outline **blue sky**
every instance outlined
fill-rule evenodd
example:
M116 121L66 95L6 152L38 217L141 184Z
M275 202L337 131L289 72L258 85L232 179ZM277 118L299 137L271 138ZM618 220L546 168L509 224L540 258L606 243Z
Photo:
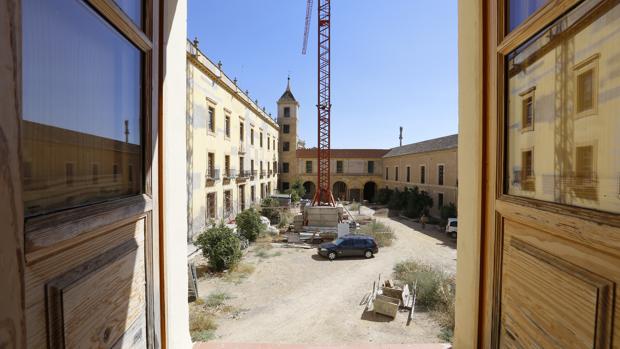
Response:
M457 103L457 0L426 1L422 0L332 0L331 54L332 74L332 111L331 136L332 148L388 148L398 145L399 125L404 127L404 144L456 133L458 120ZM317 47L316 8L318 0L314 0L308 54L301 55L306 0L189 0L188 21L188 37L199 37L201 50L214 61L222 61L224 71L231 77L238 77L240 88L250 90L250 96L275 115L276 102L286 88L286 77L290 73L293 94L301 104L299 134L309 147L316 146L316 122Z

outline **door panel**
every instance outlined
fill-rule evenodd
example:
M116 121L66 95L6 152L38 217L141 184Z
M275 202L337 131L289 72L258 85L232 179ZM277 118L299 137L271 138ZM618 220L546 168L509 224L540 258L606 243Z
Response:
M28 347L37 348L46 348L48 343L51 348L76 347L146 347L147 294L146 285L147 280L145 259L146 218L144 214L134 218L134 222L106 231L105 229L93 238L61 252L36 261L26 266L26 296Z
M511 33L506 33L506 9L526 2L519 0L487 0L485 43L485 148L486 164L484 176L484 259L482 291L481 347L509 348L620 348L620 312L615 311L620 300L616 290L620 275L620 162L617 131L620 124L619 103L620 5L618 1L598 0L548 2L517 27L510 26Z
M501 303L502 314L501 321L501 344L506 347L545 348L605 348L611 343L614 288L619 276L617 271L604 265L614 266L620 264L620 258L606 256L600 260L590 259L590 255L597 252L590 248L582 248L568 241L559 239L542 231L504 219L504 237Z

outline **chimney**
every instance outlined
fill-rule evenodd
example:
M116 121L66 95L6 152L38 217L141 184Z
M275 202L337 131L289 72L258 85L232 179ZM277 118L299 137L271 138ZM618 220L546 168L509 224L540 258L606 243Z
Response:
M403 128L401 125L400 129L400 133L399 138L400 142L400 146L402 146L403 134Z

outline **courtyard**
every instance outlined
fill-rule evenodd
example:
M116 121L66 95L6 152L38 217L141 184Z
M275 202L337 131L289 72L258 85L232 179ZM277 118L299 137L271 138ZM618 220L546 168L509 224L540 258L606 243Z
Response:
M308 249L286 247L280 244L258 243L253 245L244 253L243 264L251 272L238 277L205 274L199 281L199 296L209 302L215 294L219 300L215 314L216 328L212 340L218 342L241 343L353 344L370 343L387 344L412 343L436 343L440 341L440 327L431 315L419 307L413 315L411 323L407 326L407 312L399 313L394 320L365 311L364 298L372 289L373 281L391 278L394 265L399 262L412 259L434 266L450 274L454 274L456 270L456 241L446 236L442 229L434 225L427 225L424 230L418 223L399 217L389 217L362 206L361 211L362 216L370 216L390 227L396 236L391 246L382 248L373 259L345 258L329 261L317 255L316 248Z

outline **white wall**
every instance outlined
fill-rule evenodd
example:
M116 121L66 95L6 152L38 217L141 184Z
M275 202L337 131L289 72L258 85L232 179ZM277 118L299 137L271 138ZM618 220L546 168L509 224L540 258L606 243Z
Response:
M164 290L165 304L166 348L191 348L189 328L187 293L187 247L186 240L187 224L186 159L178 154L185 154L186 148L185 106L186 98L186 55L185 46L187 34L187 0L165 0L164 5L164 40L162 44L164 52L163 73L163 120L162 125L163 138L159 145L163 148L162 171L160 178L163 182L162 198L163 202L163 214Z

